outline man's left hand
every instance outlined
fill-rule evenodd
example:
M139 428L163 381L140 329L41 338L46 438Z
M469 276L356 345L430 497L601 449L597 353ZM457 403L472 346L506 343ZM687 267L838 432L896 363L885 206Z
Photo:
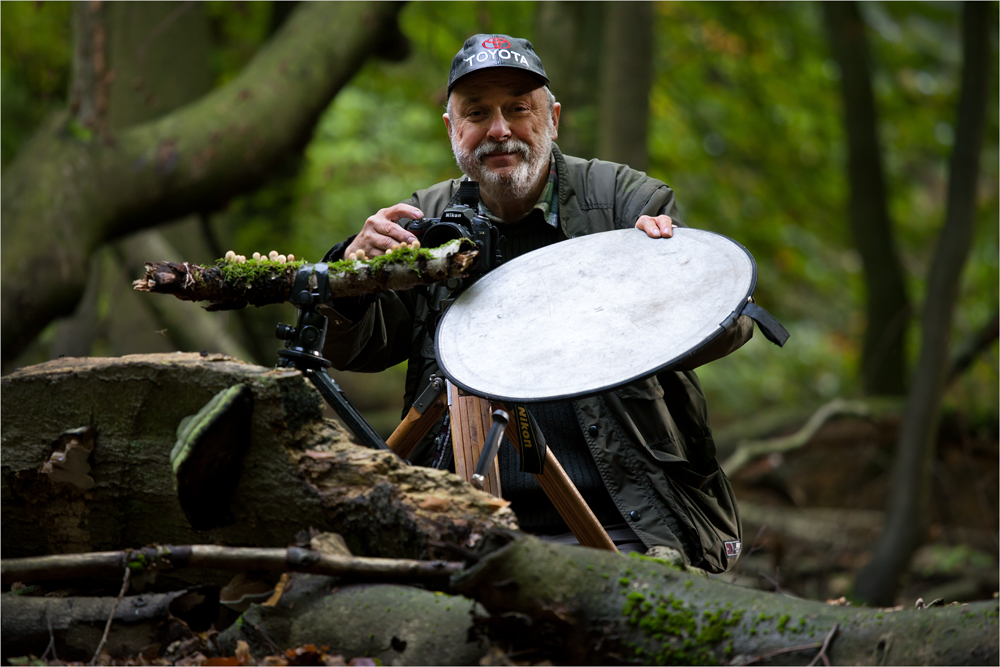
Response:
M673 234L674 225L671 218L667 215L651 216L643 215L638 218L635 227L642 230L651 238L670 238Z

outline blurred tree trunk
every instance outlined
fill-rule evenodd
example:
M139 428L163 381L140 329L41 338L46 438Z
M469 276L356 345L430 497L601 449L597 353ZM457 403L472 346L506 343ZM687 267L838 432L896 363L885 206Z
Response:
M648 163L647 143L649 115L649 100L653 77L653 40L654 4L646 2L615 2L606 7L600 95L599 100L598 148L597 155L602 159L626 164L637 170L646 170Z
M587 159L597 157L597 134L596 123L600 93L602 45L607 4L598 2L573 2L559 1L539 3L536 21L536 49L544 64L551 83L550 87L563 107L560 122L558 144L565 153Z
M9 363L53 318L72 313L84 290L88 257L100 244L142 229L222 205L234 195L254 189L267 179L275 164L304 147L320 114L371 53L381 53L386 35L399 36L395 22L399 3L302 3L238 77L223 86L169 114L116 131L108 130L108 88L113 78L101 49L108 39L107 5L87 2L83 29L90 38L77 52L87 57L75 65L89 71L92 84L74 90L69 111L49 118L5 172L0 197L4 221L0 243L2 358Z
M623 163L644 171L648 161L647 143L650 93L653 76L653 4L640 2L598 3L593 2L540 2L536 23L537 49L551 81L551 89L563 106L558 143L565 153L584 158L599 158Z
M101 59L109 85L103 86L95 72L94 58L76 59L71 89L76 100L104 99L102 117L94 117L93 129L113 134L125 128L161 117L201 97L214 87L210 64L210 30L204 4L189 2L145 2L141 3L76 4L73 9L75 26L84 27L75 34L77 54L102 52ZM131 269L141 274L144 261L174 259L205 263L221 254L212 254L193 217L182 228L169 230L168 237L156 230L144 231L111 248L100 248L87 278L88 290L99 297L82 299L74 315L59 322L50 355L82 356L91 354L100 338L103 353L117 355L140 351L217 351L247 360L249 353L225 330L225 320L191 305L167 304L165 308L125 288L135 276L121 275ZM110 302L118 306L99 313L100 304ZM167 254L134 254L156 250ZM93 102L85 102L88 107L98 106Z
M871 604L892 605L899 576L923 538L930 494L931 469L939 423L939 409L948 373L950 332L963 269L971 246L976 208L976 194L989 84L990 56L989 31L992 4L965 3L963 18L963 68L954 147L950 162L949 185L945 223L938 240L928 280L928 290L921 320L922 339L920 357L909 393L894 465L885 529L873 553L871 562L857 574L855 595Z
M905 339L910 312L904 276L894 240L888 208L877 123L877 115L872 87L871 61L863 21L855 2L822 3L831 50L840 67L848 152L847 174L850 188L848 220L855 246L861 257L867 294L867 325L861 359L862 383L865 393L872 395L903 395L906 390L906 358Z

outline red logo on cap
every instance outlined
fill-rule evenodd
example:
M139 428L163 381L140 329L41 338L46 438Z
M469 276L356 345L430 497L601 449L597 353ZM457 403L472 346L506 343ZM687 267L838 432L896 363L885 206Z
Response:
M499 37L493 37L486 40L482 43L483 48L500 49L509 49L511 45L509 41Z

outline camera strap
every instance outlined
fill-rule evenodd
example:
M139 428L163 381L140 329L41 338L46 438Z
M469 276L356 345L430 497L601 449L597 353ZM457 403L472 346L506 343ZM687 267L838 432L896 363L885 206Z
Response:
M534 418L524 404L513 404L511 414L511 422L515 426L520 454L520 470L527 473L542 474L544 470L544 464L546 456L546 442Z

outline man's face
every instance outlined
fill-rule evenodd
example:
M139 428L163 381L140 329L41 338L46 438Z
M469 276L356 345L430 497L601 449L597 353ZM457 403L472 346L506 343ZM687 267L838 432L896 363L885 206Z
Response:
M536 78L527 73L506 68L495 68L472 74L464 78L453 88L448 111L444 117L458 165L471 179L479 182L482 190L488 197L499 200L523 198L538 183L549 162L552 141L556 138L560 108L557 102L550 111L546 93Z

